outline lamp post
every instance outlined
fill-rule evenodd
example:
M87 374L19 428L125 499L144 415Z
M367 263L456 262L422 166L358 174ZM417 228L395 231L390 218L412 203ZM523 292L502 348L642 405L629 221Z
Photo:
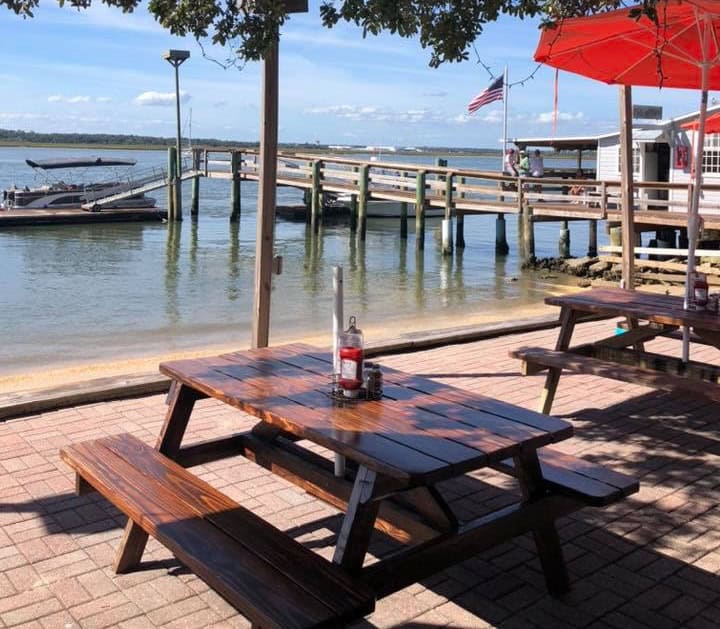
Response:
M182 199L181 180L180 178L182 170L181 151L181 129L180 106L179 73L178 69L181 64L190 57L190 52L185 50L179 50L171 49L164 52L162 56L167 61L174 67L175 73L176 109L176 123L177 127L176 142L176 165L175 176L173 185L174 199L174 215L173 220L182 220Z

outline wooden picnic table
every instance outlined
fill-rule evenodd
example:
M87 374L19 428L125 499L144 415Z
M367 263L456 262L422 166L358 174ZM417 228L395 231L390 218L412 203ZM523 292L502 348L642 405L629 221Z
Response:
M210 488L177 466L187 467L231 456L244 456L344 512L332 562L339 571L328 574L335 582L355 579L370 587L374 597L385 596L495 545L532 531L550 593L563 593L570 585L554 520L587 505L604 506L637 490L637 483L627 477L545 447L573 436L573 427L568 422L392 369L384 369L384 394L381 401L337 402L330 394L331 354L298 344L160 364L160 370L173 379L170 406L155 451L175 462L168 476L175 478L187 473L186 485L201 494L199 510L207 503L226 504ZM63 458L78 471L79 483L88 483L126 510L130 517L115 567L124 571L138 564L150 532L182 558L190 552L189 565L246 613L252 613L269 594L249 600L246 592L235 598L227 578L218 583L212 572L226 567L207 567L201 554L188 551L188 535L174 537L166 519L158 525L146 522L155 506L127 506L128 492L122 484L113 490L110 474L95 472L111 456L121 456L145 473L151 465L132 461L132 453L148 446L119 444L116 438L64 450ZM519 479L522 497L519 503L461 524L437 484L490 465ZM214 397L261 420L251 431L201 443L181 445L196 400ZM374 528L404 543L402 550L367 565L365 561ZM318 452L317 445L347 458L346 476L335 477L329 453ZM297 580L291 568L273 555L273 565ZM264 528L257 516L246 516L256 534ZM299 545L278 530L274 543ZM191 489L176 490L187 502ZM218 519L217 510L205 518Z
M720 401L720 370L717 366L697 361L682 361L679 357L645 351L645 343L660 336L682 338L681 328L688 326L691 331L690 339L694 343L720 348L720 317L717 313L684 309L682 297L616 288L595 288L575 294L547 297L545 303L560 306L560 327L555 349L524 347L512 351L511 355L523 360L525 376L549 369L539 403L539 412L550 413L562 370L597 375L645 385L669 391L685 391ZM599 316L605 318L623 317L626 330L619 334L615 329L611 335L582 345L571 346L572 337L576 324Z

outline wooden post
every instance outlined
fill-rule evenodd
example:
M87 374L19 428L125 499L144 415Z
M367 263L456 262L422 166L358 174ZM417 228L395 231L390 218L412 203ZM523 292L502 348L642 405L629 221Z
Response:
M442 227L442 251L443 255L452 255L453 251L452 224L453 189L453 175L449 173L446 177L445 196L445 216Z
M350 198L350 228L351 234L355 234L357 232L358 222L358 195L352 194ZM354 173L358 173L360 169L356 166L352 166L352 170ZM354 186L359 184L359 179L353 179L352 184Z
M456 210L456 248L459 249L465 248L464 231L464 220L465 216L463 210Z
M621 193L622 239L623 243L622 256L622 275L624 287L630 290L634 290L634 250L633 245L635 239L633 203L632 117L632 90L630 86L621 85L619 89L620 99L620 121L621 131L620 135L621 151Z
M311 222L311 207L312 193L311 189L305 188L303 191L303 203L305 207L305 221L308 226Z
M590 257L596 257L598 252L597 245L597 220L594 219L589 221L588 226L588 251L587 255Z
M171 221L175 220L175 176L177 164L176 155L176 147L168 147L167 193L168 213L168 220Z
M257 224L252 343L252 348L267 347L269 340L269 330L271 298L273 247L276 197L277 163L278 99L278 41L275 41L267 51L263 63L263 91L260 127L261 135Z
M195 219L199 216L199 175L197 175L192 178L191 201L191 217ZM201 158L199 149L192 149L192 166L194 171L198 172L200 169L200 162Z
M400 207L400 236L402 240L407 240L408 234L408 202L401 202Z
M355 193L350 196L350 230L353 235L357 232L358 222L358 197Z
M416 201L415 205L416 223L416 249L420 250L424 250L425 230L425 194L426 172L423 170L418 170L416 176Z
M535 242L534 235L533 214L531 206L526 206L522 215L524 223L523 226L524 250L525 262L533 262L535 259Z
M311 223L313 227L313 232L317 233L319 229L322 218L321 177L321 169L322 163L319 159L312 162L312 182L311 205Z
M561 226L558 245L559 249L559 256L562 258L570 258L570 238L569 225L567 220L561 221Z
M503 213L498 213L496 220L496 232L495 251L496 255L507 255L509 252L509 247L506 234L506 221Z
M360 169L358 208L359 238L362 242L366 239L367 221L368 184L369 184L369 164L363 164Z
M242 154L237 151L231 151L231 207L230 222L237 222L240 220L241 208L241 182L240 177Z

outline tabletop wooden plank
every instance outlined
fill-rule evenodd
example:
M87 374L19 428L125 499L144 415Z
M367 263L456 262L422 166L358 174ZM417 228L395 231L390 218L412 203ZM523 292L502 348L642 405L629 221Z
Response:
M297 436L308 439L355 460L383 474L406 481L419 477L423 478L449 471L447 462L431 457L411 448L403 446L371 431L366 432L357 430L357 426L342 408L334 406L333 401L327 396L324 408L310 408L286 397L287 387L282 388L280 384L270 387L263 377L242 381L220 372L218 368L232 366L230 362L215 358L162 363L160 368L163 373L205 393Z
M453 403L460 409L465 408L483 412L498 419L504 427L508 435L512 435L514 430L521 430L523 426L539 430L542 433L547 434L550 441L559 441L573 436L573 428L571 424L561 419L532 411L498 400L445 385L435 381L390 369L384 369L384 381L431 395L435 399Z
M570 295L552 296L545 299L546 304L570 308L582 312L632 317L666 325L680 326L687 325L713 331L720 331L720 317L716 314L703 311L684 310L682 297L642 292L616 288L595 288Z
M303 344L239 352L214 358L163 363L160 368L163 373L300 437L309 439L390 476L417 481L450 477L515 454L523 447L537 447L558 439L562 430L568 437L573 430L569 424L550 418L550 423L515 421L515 415L524 416L530 412L508 405L500 406L504 415L469 406L455 408L444 399L431 394L391 383L389 393L395 385L396 400L390 395L382 401L339 405L330 398L329 354L310 350ZM478 396L471 396L476 404L490 401ZM448 397L452 388L441 385Z
M486 450L474 447L473 438L468 438L469 427L425 411L396 404L390 399L381 402L373 401L353 402L336 409L360 431L374 433L438 459L459 470L473 469L487 463ZM264 370L264 378L269 382L274 382L278 387L285 388L287 397L304 406L325 409L330 405L336 410L335 406L328 396L330 390L327 377L301 370L298 374L295 368L282 362L253 359L249 356L236 356L232 365L218 369L231 377L247 379L253 377L253 370ZM499 445L504 449L515 446L517 442L506 442ZM267 370L272 370L274 375L269 375ZM493 444L495 451L499 444Z
M502 438L542 444L572 436L572 427L568 422L528 410L484 396L459 389L431 380L384 367L383 372L385 386L384 391L396 399L405 399L412 402L413 407L420 408L485 429L489 432ZM288 345L263 349L258 355L275 358L287 363L322 373L330 357L329 353L307 351L307 345ZM427 397L417 397L424 393ZM548 441L547 433L552 434ZM399 388L392 389L393 384ZM448 401L455 404L449 406Z
M439 437L455 440L484 452L493 462L509 452L517 452L519 443L527 447L540 447L571 434L573 428L565 422L551 419L549 427L545 417L510 405L497 405L504 415L492 414L476 408L462 407L414 389L389 384L384 387L385 395L381 406L371 403L360 405L364 416L378 406L403 419L399 427L406 429L409 421L414 430L431 432L435 441ZM273 358L260 358L260 365L264 359L275 365L275 358L293 365L328 366L324 363L316 363L305 355L297 356L294 349L281 347L264 349L261 355ZM529 415L544 422L544 428L551 428L551 432L515 421L514 415ZM249 355L236 355L232 358L248 365L254 364ZM322 387L328 376L318 376L315 385ZM472 400L478 404L490 401L475 395ZM455 461L464 467L468 466L468 461ZM401 374L393 369L388 373ZM451 388L441 384L446 390Z

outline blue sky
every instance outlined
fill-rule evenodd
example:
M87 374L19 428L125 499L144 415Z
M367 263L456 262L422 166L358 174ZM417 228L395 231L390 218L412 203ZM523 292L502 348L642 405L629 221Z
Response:
M3 96L0 102L0 128L56 132L99 132L170 136L175 134L174 81L171 67L160 56L168 48L190 49L191 57L181 68L183 127L187 130L188 111L192 108L192 136L257 141L259 121L260 65L255 63L225 70L210 59L225 60L231 51L206 47L206 59L194 39L175 38L158 26L142 6L132 16L100 4L81 12L44 0L33 19L23 20L0 5L0 31L3 35L0 69ZM489 104L470 118L465 114L468 101L488 85L490 77L472 52L469 62L428 68L430 54L416 41L389 35L364 39L359 28L345 24L329 30L320 25L319 0L310 0L310 14L292 16L283 29L280 57L280 141L362 145L498 147L502 132L502 103ZM560 78L558 135L592 135L617 130L617 88L561 72ZM537 66L531 59L538 38L537 21L505 18L487 27L475 46L482 60L498 75L507 64L511 83L530 77ZM550 136L554 70L542 66L531 80L511 88L509 102L509 137ZM635 103L663 105L665 118L697 110L698 92L683 90L634 89Z

